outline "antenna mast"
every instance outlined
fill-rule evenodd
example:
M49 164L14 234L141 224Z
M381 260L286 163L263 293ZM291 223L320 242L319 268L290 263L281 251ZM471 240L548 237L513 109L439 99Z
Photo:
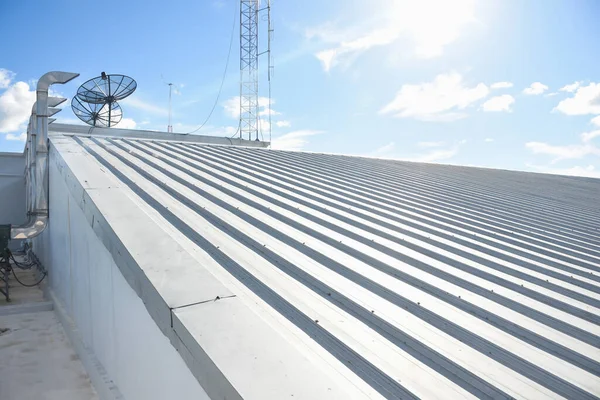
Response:
M271 81L272 71L271 44L273 29L271 23L271 0L266 0L266 7L260 8L260 0L240 0L240 117L239 126L240 138L245 138L259 140L258 135L260 128L259 97L259 67L258 62L259 56L268 53L268 103L269 142L271 137ZM258 28L259 13L267 11L268 28L267 33L267 50L259 53L258 48L259 33Z
M258 102L258 24L259 0L240 0L240 120L239 124L240 138L246 137L251 141L253 136L258 140L258 111L259 107Z
M269 107L268 111L269 133L269 143L271 143L272 123L271 97L271 79L274 66L272 63L271 48L272 32L273 34L274 30L271 24L271 0L267 0L267 5L268 31L268 46L267 50L268 64L268 91Z
M172 87L173 83L167 83L167 84L169 87L169 101L168 120L168 126L167 130L170 134L171 133L173 132L173 128L171 122L171 113L172 107L171 109L172 91Z

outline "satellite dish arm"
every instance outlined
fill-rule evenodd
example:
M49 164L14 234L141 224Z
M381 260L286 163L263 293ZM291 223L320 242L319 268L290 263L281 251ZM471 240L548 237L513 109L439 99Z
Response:
M79 76L79 74L59 71L51 71L42 76L38 82L36 93L35 113L32 112L32 122L28 130L27 142L30 146L27 159L26 172L29 178L27 192L30 196L27 201L28 205L28 222L21 226L11 227L11 239L30 239L40 234L47 227L48 213L48 146L47 148L49 106L54 106L62 103L61 98L48 97L48 90L51 85L57 83L64 84ZM49 112L54 113L55 109Z

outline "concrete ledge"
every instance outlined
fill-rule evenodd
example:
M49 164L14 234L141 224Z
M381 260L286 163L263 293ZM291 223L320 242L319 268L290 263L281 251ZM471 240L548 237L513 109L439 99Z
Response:
M80 359L85 369L88 374L93 386L101 400L125 400L118 388L110 378L104 368L95 356L94 352L83 343L80 333L75 324L50 288L46 288L45 293L52 301L47 303L53 304L56 315L61 323L70 342Z
M49 301L44 302L40 302L21 304L11 305L7 305L0 307L0 316L4 316L8 315L30 313L46 311L53 311L53 303Z
M213 276L155 223L118 185L116 181L104 173L98 173L100 168L81 147L71 145L73 141L54 136L51 141L53 149L50 154L51 170L55 169L60 175L94 233L111 255L121 274L140 299L157 326L180 354L197 380L201 373L193 359L180 352L187 346L194 347L195 342L183 344L172 326L172 309L211 300L217 297L226 298L235 295ZM218 382L209 382L209 388L203 388L214 394L214 398L242 398L238 397L223 397L223 393L231 394L236 392L223 376ZM79 338L74 338L74 346L79 354L90 352ZM77 331L73 321L63 310L65 326L70 323L70 330ZM177 271L176 275L170 272L170 268ZM54 298L58 304L56 296L49 296ZM98 170L90 172L90 168Z

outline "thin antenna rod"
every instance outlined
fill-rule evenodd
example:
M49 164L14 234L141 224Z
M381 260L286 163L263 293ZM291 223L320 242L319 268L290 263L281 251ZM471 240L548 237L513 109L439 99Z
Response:
M108 118L109 124L112 119L112 104L110 103L108 103L109 110L108 111ZM111 83L110 76L107 80L108 84L108 92L109 96L112 92L111 91ZM101 109L100 110L101 112Z
M173 129L171 121L172 109L171 105L172 95L172 87L173 83L168 83L169 89L169 101L168 120L168 127L167 131L170 133L174 132L173 131Z

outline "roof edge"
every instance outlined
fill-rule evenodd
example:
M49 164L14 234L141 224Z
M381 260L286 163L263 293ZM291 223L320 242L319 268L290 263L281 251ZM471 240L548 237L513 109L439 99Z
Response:
M146 130L138 130L114 128L91 127L82 125L63 124L59 123L54 123L49 126L49 132L55 134L63 134L71 136L96 136L122 138L129 138L155 140L175 141L180 142L239 146L267 148L271 142L246 140L245 139L214 136L198 135Z

